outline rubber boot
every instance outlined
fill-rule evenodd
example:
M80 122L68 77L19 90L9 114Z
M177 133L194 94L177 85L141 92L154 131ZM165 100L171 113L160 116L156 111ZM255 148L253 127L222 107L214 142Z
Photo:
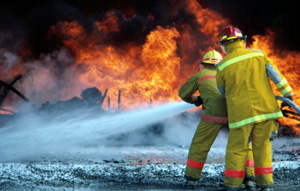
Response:
M243 183L245 187L245 189L251 191L255 191L256 187L256 184L254 180L250 179L245 179Z
M186 189L196 189L197 183L197 181L193 180L187 180L184 186Z
M273 191L273 188L263 188L259 191Z
M224 184L221 184L219 185L217 190L220 191L231 191L227 189L225 185L224 187Z

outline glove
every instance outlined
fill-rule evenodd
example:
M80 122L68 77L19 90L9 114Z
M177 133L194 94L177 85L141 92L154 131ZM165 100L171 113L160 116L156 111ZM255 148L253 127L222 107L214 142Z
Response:
M286 106L290 107L292 107L287 104L288 103L283 102L282 101L281 108L282 108ZM293 100L292 96L287 96L289 97L285 97L291 100L292 102Z
M194 101L195 106L197 106L197 107L203 104L203 101L200 96L197 96L195 103Z

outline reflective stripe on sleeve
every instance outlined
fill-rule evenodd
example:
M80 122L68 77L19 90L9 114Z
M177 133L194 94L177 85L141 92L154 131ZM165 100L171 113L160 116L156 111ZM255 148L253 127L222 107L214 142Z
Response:
M229 128L235 128L239 127L255 122L257 122L269 119L275 118L279 118L283 116L281 112L282 111L280 111L275 113L265 114L259 115L248 118L241 121L236 122L232 123L229 123Z
M280 91L282 95L283 94L284 95L292 91L292 88L289 86L286 87L286 88Z
M227 61L226 61L218 67L219 71L221 71L227 67L228 66L234 63L250 58L259 56L263 56L263 53L258 52L256 53L251 53L239 56L231 59Z
M287 84L287 80L285 78L283 79L277 84L276 85L277 88L280 88Z
M224 124L228 123L227 117L219 117L209 116L205 114L203 114L201 118L201 120L206 121L204 122L217 123Z
M203 169L204 163L203 162L199 162L189 159L187 161L187 166L189 166L193 168L202 169Z
M272 167L256 167L255 170L255 175L270 174L274 173L273 172L273 171Z
M210 75L200 78L198 82L201 82L207 79L215 78L217 76L213 75Z
M266 67L267 74L271 79L274 83L275 84L277 85L278 84L282 81L281 77L279 73L271 64L267 64Z
M217 86L220 94L224 96L225 96L225 87L223 86Z
M247 160L246 163L246 167L254 167L254 160Z
M241 178L245 176L245 171L243 170L235 170L225 169L225 173L224 176L229 177L237 178Z

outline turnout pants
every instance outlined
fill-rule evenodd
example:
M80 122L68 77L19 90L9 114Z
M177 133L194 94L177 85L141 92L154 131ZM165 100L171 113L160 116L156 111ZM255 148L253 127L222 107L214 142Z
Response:
M235 190L241 187L243 182L245 171L245 161L247 160L248 150L248 141L250 134L251 136L253 149L253 153L255 164L255 179L257 187L261 188L272 187L273 181L272 156L271 142L270 139L271 131L278 128L278 123L274 120L269 120L267 121L261 122L253 124L249 124L241 127L235 128L230 129L228 142L226 152L226 160L225 171L224 184L227 188L231 190Z
M221 124L209 123L201 120L198 126L191 144L188 156L185 175L185 178L189 180L199 180L201 176L201 173L209 151L219 132L222 128L226 126L225 124ZM253 160L252 149L248 141L247 143L246 155L247 160L243 166L244 173L246 170L246 177L249 178L254 179L254 164Z

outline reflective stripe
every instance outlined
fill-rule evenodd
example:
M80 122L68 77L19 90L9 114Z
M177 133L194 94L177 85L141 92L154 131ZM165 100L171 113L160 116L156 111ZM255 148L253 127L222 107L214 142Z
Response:
M189 159L187 159L187 166L189 166L193 168L202 169L203 169L204 163L203 162L199 162Z
M212 61L219 61L217 62L221 61L221 59L209 58L205 58L204 61L209 61L207 60Z
M223 41L226 37L227 39L227 35L224 35L222 38Z
M261 50L255 49L248 49L251 50L259 52L263 52Z
M284 95L292 91L292 88L289 86L287 87L283 90L279 91Z
M266 70L268 75L277 87L277 83L278 85L282 80L282 79L279 73L271 64L267 64L266 66Z
M239 56L231 59L227 61L226 61L218 67L219 71L221 71L228 66L234 63L250 58L259 56L263 56L263 54L259 52L255 53L251 53Z
M207 79L215 78L217 76L213 75L210 75L200 78L198 82L201 82Z
M254 160L247 160L246 163L246 167L254 167Z
M201 118L201 120L206 121L204 122L217 123L224 124L228 123L227 117L219 117L209 116L205 114L203 114Z
M262 121L267 119L278 118L282 117L283 116L280 110L279 112L267 114L264 114L256 116L251 117L238 122L230 123L229 124L229 128L233 128L240 127L244 125L250 124L250 123Z
M225 96L225 87L223 86L217 86L219 91L221 95Z
M229 177L237 178L241 178L245 176L245 171L243 170L233 170L225 169L225 173L224 176Z
M227 40L238 38L235 36L231 36L233 37L228 37Z
M287 80L285 78L282 80L277 84L276 83L277 88L280 88L287 84Z
M273 171L272 167L256 167L255 170L255 175L268 174L272 174L273 172Z

